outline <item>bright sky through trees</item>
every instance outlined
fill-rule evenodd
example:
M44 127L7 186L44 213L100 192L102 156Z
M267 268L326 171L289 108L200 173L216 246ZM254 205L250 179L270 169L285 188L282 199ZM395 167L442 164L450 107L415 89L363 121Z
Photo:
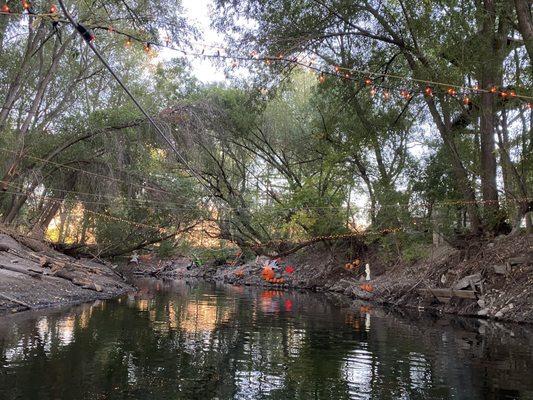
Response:
M201 32L201 40L195 44L199 49L201 43L209 45L220 45L219 35L210 27L210 13L212 12L213 2L210 0L184 0L182 3L186 15L190 23L196 26ZM205 59L191 58L192 74L198 79L204 82L219 82L225 80L224 73L212 63L210 59Z

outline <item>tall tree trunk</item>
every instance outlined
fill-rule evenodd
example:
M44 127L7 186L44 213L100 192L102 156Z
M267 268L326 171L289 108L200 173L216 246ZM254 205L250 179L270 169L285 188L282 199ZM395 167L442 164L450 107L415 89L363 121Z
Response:
M443 140L445 148L450 159L453 173L457 181L457 188L462 195L465 202L469 220L471 233L479 233L482 227L482 223L478 207L474 188L470 180L467 169L464 165L456 145L453 138L454 131L450 120L443 121L435 103L432 98L427 98L426 102L435 123Z
M530 59L530 69L533 68L533 47L533 19L531 11L531 0L514 0L515 7L518 21L518 28L523 38L526 49Z
M484 204L484 208L489 228L493 229L500 225L499 204L497 185L497 167L495 149L495 101L497 94L490 91L493 87L499 87L503 62L502 47L506 46L506 43L502 43L501 36L505 34L505 42L507 38L506 25L496 21L496 17L505 18L504 11L498 13L493 0L484 0L480 10L482 14L481 29L479 37L481 43L479 80L482 91L480 97L480 146L481 188Z

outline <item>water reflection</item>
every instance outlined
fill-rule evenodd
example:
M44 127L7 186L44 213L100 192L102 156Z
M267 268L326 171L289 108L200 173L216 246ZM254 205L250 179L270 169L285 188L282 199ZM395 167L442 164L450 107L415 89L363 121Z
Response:
M350 309L341 307L319 295L207 284L191 284L180 282L140 281L141 290L114 301L92 303L69 309L36 314L22 314L0 319L0 399L264 399L524 399L533 398L533 337L528 328L474 321L431 319L396 315L364 305Z

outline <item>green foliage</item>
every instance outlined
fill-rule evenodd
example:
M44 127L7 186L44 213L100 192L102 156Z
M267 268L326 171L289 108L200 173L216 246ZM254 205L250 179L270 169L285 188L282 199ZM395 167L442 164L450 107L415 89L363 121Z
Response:
M160 243L156 248L156 253L158 257L158 258L165 259L170 258L175 255L177 254L175 246L173 241L169 240L165 240Z
M5 153L0 168L7 190L0 195L0 212L5 223L36 230L55 225L58 238L92 244L112 254L141 246L155 246L161 254L171 254L172 234L203 220L221 237L245 248L281 240L294 241L349 232L353 225L377 232L391 228L410 233L435 230L447 235L471 230L477 216L488 231L524 211L532 180L531 112L518 105L520 100L495 98L489 108L478 93L468 93L472 102L466 107L458 96L445 95L446 86L434 84L434 97L417 95L408 101L397 94L406 85L417 92L429 80L462 86L490 78L526 94L531 91L530 54L506 38L517 37L512 3L497 0L490 14L480 2L332 1L327 6L308 1L218 0L214 24L225 34L230 51L242 55L251 50L266 54L282 54L285 58L311 56L304 64L330 71L333 65L355 70L351 77L362 80L367 76L356 71L374 71L375 97L362 82L326 75L322 84L304 68L286 69L286 62L264 64L251 60L247 77L237 76L227 85L204 85L194 79L186 58L149 57L138 43L126 52L121 36L97 28L98 46L142 105L152 114L182 154L176 157L130 101L66 24L60 24L61 38L44 18L27 25L0 18L0 103L0 145ZM197 34L180 12L180 2L168 0L125 2L112 0L103 7L80 1L69 2L74 14L88 25L96 22L149 41L179 40L182 47ZM395 235L383 243L399 256L413 260L418 252L417 244ZM488 192L498 189L507 207L495 207ZM401 80L378 76L380 72L408 78ZM496 129L480 123L488 114ZM198 244L190 242L187 251L197 251ZM485 141L496 136L499 146ZM385 89L394 94L386 100ZM48 6L38 1L35 8Z

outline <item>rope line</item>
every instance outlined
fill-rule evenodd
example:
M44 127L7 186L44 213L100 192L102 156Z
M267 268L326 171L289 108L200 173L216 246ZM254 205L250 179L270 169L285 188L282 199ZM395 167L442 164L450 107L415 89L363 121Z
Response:
M78 195L88 195L102 197L119 202L122 201L140 202L152 205L164 205L173 206L174 209L179 211L188 210L196 210L201 209L201 206L197 207L191 206L180 206L173 202L169 202L145 199L138 199L100 194L53 188L46 188L51 191L56 191L67 194ZM271 213L275 213L280 210L287 210L296 212L300 211L321 210L335 210L344 211L348 205L332 206L304 206L300 207L282 206L277 205L272 207ZM481 200L472 201L448 199L431 203L431 206L458 206L476 204L494 204L496 200ZM512 198L507 198L503 201L500 200L497 202L513 204L533 201L533 198L527 198L514 197ZM405 203L403 204L378 204L377 208L405 208L416 206L416 204L411 204ZM6 183L16 191L3 191L3 193L22 195L30 195L35 192L20 192L18 186L12 183ZM107 206L111 204L107 202L81 199L77 199L81 203ZM50 199L58 201L66 200L65 198L43 195ZM358 207L357 211L364 210L368 210L370 206ZM355 206L352 202L349 207ZM261 212L265 211L263 206Z
M21 155L19 151L12 150L4 147L0 147L0 151L8 152L19 156L23 158L27 158L39 161L43 164L50 164L56 166L66 168L75 171L83 173L89 175L106 179L114 182L121 183L127 185L136 186L142 189L166 194L174 195L176 194L163 189L154 188L133 182L127 182L123 180L109 176L85 170L84 169L65 164L42 158L28 154L23 154Z

